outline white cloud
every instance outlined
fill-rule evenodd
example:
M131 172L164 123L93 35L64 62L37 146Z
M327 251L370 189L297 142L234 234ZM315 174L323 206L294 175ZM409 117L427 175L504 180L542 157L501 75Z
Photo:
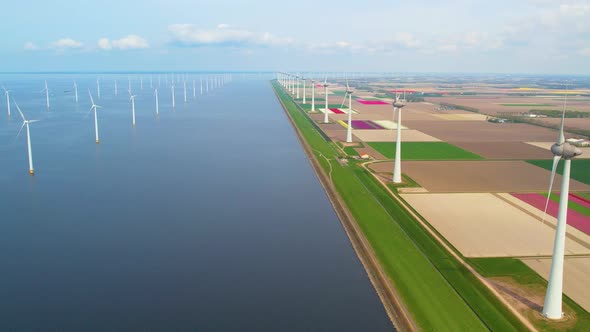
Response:
M214 29L201 29L191 24L172 24L167 28L172 37L172 42L184 46L225 45L229 46L252 45L268 46L273 45L285 45L294 42L288 38L280 38L267 32L263 33L257 33L247 30L234 28L227 24L220 24Z
M590 57L590 47L585 47L587 48L583 48L579 50L578 54L583 56L587 56Z
M30 42L26 42L23 47L26 50L37 50L39 49L34 43L29 41Z
M51 47L53 48L60 49L74 49L81 48L84 44L80 42L70 38L63 38L51 43Z
M149 48L149 45L145 39L139 36L135 35L129 35L119 39L114 40L110 40L107 38L100 38L97 44L99 48L105 50L118 49L122 50L137 49L142 49Z

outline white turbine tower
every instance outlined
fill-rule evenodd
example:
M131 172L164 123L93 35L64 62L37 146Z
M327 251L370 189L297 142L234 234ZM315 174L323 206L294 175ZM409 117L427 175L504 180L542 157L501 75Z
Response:
M158 90L157 88L154 90L155 102L156 115L159 115L159 105L158 94Z
M564 130L564 124L567 101L567 92L566 94L558 139L556 143L552 145L551 152L554 154L548 195L545 207L545 215L548 205L556 170L560 160L564 159L564 166L561 187L556 231L553 252L551 268L548 281L548 285L543 308L543 316L552 319L561 319L563 315L562 308L562 300L564 257L568 202L571 162L572 159L582 154L580 149L565 141Z
M329 112L328 105L329 105L328 100L328 90L327 77L326 77L323 85L325 92L325 110L324 119L324 123L328 123L329 122L328 113Z
M193 79L192 83L193 97L194 98L196 98L196 83L194 79Z
M115 80L114 83L114 95L117 96L118 94L117 80Z
M306 79L302 77L303 87L303 104L306 104L306 84L307 80Z
M300 78L297 74L296 79L296 98L299 99L300 97L300 85L299 78Z
M186 81L183 81L183 89L184 101L186 104L187 100L187 94L186 85Z
M134 128L136 124L135 117L135 104L134 102L136 95L131 95L130 98L132 109L132 125Z
M397 124L396 147L394 164L393 181L395 183L402 183L401 170L401 126L402 128L401 121L401 110L405 105L401 102L399 97L396 92L396 97L393 103L394 113L397 108L398 115Z
M174 83L172 83L171 86L172 103L172 107L174 110L175 106L175 98Z
M78 104L78 89L76 81L74 81L74 86L73 84L74 89L75 99L75 103Z
M24 126L25 127L26 125L27 135L28 159L29 163L29 173L30 175L34 175L34 171L32 153L31 144L30 133L29 124L35 122L39 121L37 120L27 120L24 116L18 105L19 104L14 103L20 115L23 120L23 124L20 129L17 135L17 139L20 134Z
M200 95L203 95L203 84L202 77L200 77Z
M101 97L100 90L100 84L99 79L96 80L97 86L97 96L100 100Z
M144 77L140 76L140 91L144 90L143 89L143 78Z
M102 107L95 104L92 96L90 90L88 90L91 101L92 107L91 105L90 111L94 111L94 117L95 137L95 143L98 144L99 144L99 138L98 123L97 112L97 108L101 108Z
M353 91L351 90L347 81L346 83L347 89L345 93L345 102L347 95L349 100L348 115L348 119L347 136L346 140L347 144L352 142L352 109L351 105L352 95Z
M315 80L312 79L311 82L312 87L311 106L311 112L315 112L315 84L316 84Z
M50 107L49 98L49 92L47 84L47 83L46 79L44 83L45 86L43 90L41 90L41 92L45 92L46 96L46 105L48 111Z
M10 99L10 91L3 87L4 92L6 97L7 107L7 111L9 119L11 116Z

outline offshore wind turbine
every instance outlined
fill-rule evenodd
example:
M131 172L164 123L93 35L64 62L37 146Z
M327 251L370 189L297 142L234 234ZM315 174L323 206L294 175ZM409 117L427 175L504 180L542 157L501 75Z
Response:
M136 124L135 117L135 104L134 102L136 95L131 95L130 98L132 109L132 125L134 128Z
M99 144L99 138L98 123L97 112L97 108L101 108L102 107L95 104L92 96L90 90L88 90L91 101L92 107L91 105L90 111L94 111L94 117L95 137L95 143L98 144Z
M193 98L196 98L196 86L194 78L192 82L193 83L192 86L193 94Z
M117 96L118 94L117 80L114 80L114 95Z
M552 261L542 315L550 319L560 319L563 317L562 306L563 282L564 256L568 206L569 185L570 181L571 160L576 157L581 155L582 151L565 140L564 131L564 124L567 101L567 93L566 93L559 134L556 143L551 146L551 152L554 154L548 194L543 217L544 219L548 204L556 171L560 160L564 159L564 164L560 196L556 231L552 256Z
M203 81L201 76L200 79L200 95L203 95Z
M187 94L186 85L186 81L183 81L183 91L184 101L186 104L187 100Z
M156 115L159 115L159 105L158 94L158 90L157 88L154 90L155 102Z
M174 85L174 81L171 85L171 89L172 101L172 107L174 110L175 106L175 96Z
M75 103L78 104L78 89L76 81L74 81L74 86L73 84L74 89L75 99Z
M140 76L140 91L144 90L143 89L143 78L144 77Z
M397 125L396 146L394 165L393 180L394 183L402 183L401 170L401 126L402 128L401 121L401 109L406 105L400 101L399 95L396 92L396 97L394 102L392 104L395 113L395 109L397 109L398 113Z
M6 97L7 107L7 111L9 119L11 116L10 99L10 91L3 87L4 92Z
M324 123L328 123L329 122L328 113L329 112L328 105L329 105L328 100L328 90L327 77L326 77L323 85L325 92L325 106Z
M101 97L100 90L100 83L99 79L96 80L97 86L97 96L100 100Z
M348 119L347 136L346 140L347 144L352 142L352 109L351 105L352 95L353 91L351 90L347 81L346 83L347 89L345 93L345 100L348 95L349 102L348 113Z
M23 120L23 123L17 135L17 139L20 134L24 126L25 127L26 125L27 139L28 156L29 166L29 173L30 175L34 175L34 171L32 153L29 124L35 122L39 121L37 120L27 120L17 104L15 102L15 105L20 115Z
M48 111L50 107L49 98L49 92L47 84L47 83L46 79L44 83L44 89L40 91L43 92L45 92L46 96L46 105Z

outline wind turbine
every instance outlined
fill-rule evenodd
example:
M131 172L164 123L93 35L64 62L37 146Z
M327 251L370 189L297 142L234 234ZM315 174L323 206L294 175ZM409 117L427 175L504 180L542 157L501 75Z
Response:
M186 104L187 100L187 96L186 85L186 81L183 81L183 91L184 101Z
M155 101L156 115L159 115L159 104L158 95L158 91L157 87L154 91Z
M128 79L128 93L130 97L131 95L131 82L129 77Z
M10 91L3 87L4 92L6 97L7 107L7 111L9 119L11 116L10 99Z
M401 102L398 94L396 92L396 97L394 102L392 103L394 110L397 109L398 113L397 127L396 144L396 148L394 164L393 181L395 183L402 183L401 170L401 109L406 105Z
M44 83L45 86L43 90L41 90L41 92L45 92L46 96L46 105L48 111L50 107L49 98L49 92L47 84L47 83L46 79Z
M300 97L300 87L299 78L300 78L297 74L296 79L296 98L299 99Z
M75 96L75 103L78 104L78 89L76 81L74 81L74 86L73 84Z
M328 123L329 122L328 115L329 110L328 107L328 90L327 77L326 77L323 85L325 92L325 108L324 123Z
M347 88L345 95L345 100L348 95L349 102L348 113L348 119L347 136L346 140L347 144L352 142L352 109L351 105L352 95L353 91L351 90L347 80L346 84Z
M306 81L307 81L306 79L302 77L303 87L303 104L306 104Z
M172 83L171 86L172 102L172 107L174 110L175 106L175 96L174 87L174 83Z
M92 105L90 109L90 111L94 110L94 115L95 135L95 143L98 144L99 144L99 138L98 125L97 112L97 108L102 108L102 107L95 104L92 96L90 90L88 90Z
M116 79L114 82L114 93L116 97L118 93L117 81Z
M193 82L192 86L193 92L193 98L196 98L196 89L195 80L193 78L192 84Z
M550 319L561 319L563 315L562 308L562 300L564 257L566 228L571 164L572 159L582 154L580 149L565 141L564 130L564 124L567 101L567 93L566 93L558 139L556 143L552 145L551 152L554 154L548 195L545 207L544 216L547 208L557 167L562 158L564 161L564 166L561 187L556 231L554 243L551 268L548 281L548 285L542 313L546 317Z
M97 96L100 100L101 97L100 96L100 84L99 79L96 80L97 86Z
M130 98L132 109L132 125L134 128L136 124L135 117L135 104L134 102L136 95L131 95Z
M30 175L34 175L34 171L32 153L31 144L30 133L29 124L35 122L39 121L37 120L27 120L24 116L19 106L15 102L15 105L20 115L23 120L23 124L20 129L17 135L17 139L20 134L24 126L25 127L26 125L27 137L28 156L29 166L29 173Z
M200 95L204 94L203 93L203 81L201 76L200 78Z
M312 95L311 108L311 112L315 112L315 87L316 81L312 79L311 81L312 89Z
M140 76L140 91L144 90L143 89L143 78L144 77Z

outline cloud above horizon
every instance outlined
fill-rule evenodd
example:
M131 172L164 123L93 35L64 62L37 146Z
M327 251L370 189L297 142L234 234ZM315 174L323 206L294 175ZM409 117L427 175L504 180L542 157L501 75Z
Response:
M119 50L144 49L146 49L150 47L146 40L140 36L131 34L131 35L126 36L119 39L111 40L107 38L100 38L97 43L98 48L104 50L118 49Z
M268 32L260 33L253 32L245 29L235 28L228 24L218 24L216 28L212 29L207 29L199 28L192 24L173 24L168 26L168 30L171 38L171 44L186 47L213 46L268 46L289 45L294 41L289 38L280 38Z

